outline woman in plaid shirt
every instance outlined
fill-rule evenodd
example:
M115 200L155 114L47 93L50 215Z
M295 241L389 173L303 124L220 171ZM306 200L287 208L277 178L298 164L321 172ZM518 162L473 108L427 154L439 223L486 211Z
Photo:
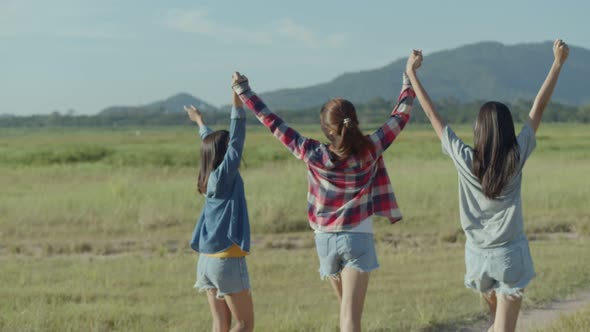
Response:
M387 217L392 224L402 219L384 163L382 155L398 136L409 120L415 94L405 73L402 90L397 103L387 121L372 134L366 136L361 132L354 105L345 99L331 99L320 110L320 125L330 144L326 144L304 137L290 127L278 116L270 111L264 103L250 88L246 77L240 75L237 84L233 85L234 90L257 117L294 156L304 161L308 167L308 217L311 228L315 230L316 245L320 263L319 271L322 278L328 277L338 297L340 304L340 328L344 331L359 331L364 301L369 279L369 272L379 267L375 250L372 221L372 214Z

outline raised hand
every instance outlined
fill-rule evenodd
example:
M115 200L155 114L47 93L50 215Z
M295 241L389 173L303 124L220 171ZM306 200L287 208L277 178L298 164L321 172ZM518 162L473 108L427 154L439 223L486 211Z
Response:
M191 121L195 122L196 123L200 126L204 126L204 122L202 114L195 106L191 105L187 106L184 106L184 109L187 113Z
M569 54L569 48L567 44L560 39L556 39L553 46L553 51L555 60L559 65L563 65L567 59Z
M421 66L423 58L421 50L414 49L410 55L407 62L406 69L406 73L414 72Z
M248 82L248 78L244 75L242 75L238 72L237 71L233 73L232 78L232 89L239 95L240 95L250 90Z
M423 60L422 51L414 49L408 59L406 67L406 73L408 77L425 114L431 123L434 130L439 138L440 140L442 137L445 122L441 117L425 89L419 79L416 71L421 65Z
M565 62L569 54L569 47L560 39L556 39L553 46L554 61L548 74L536 97L529 114L529 120L535 132L536 132L541 122L543 114L550 100L557 82L562 66Z
M232 85L246 81L248 81L247 77L244 75L243 75L236 71L232 75Z

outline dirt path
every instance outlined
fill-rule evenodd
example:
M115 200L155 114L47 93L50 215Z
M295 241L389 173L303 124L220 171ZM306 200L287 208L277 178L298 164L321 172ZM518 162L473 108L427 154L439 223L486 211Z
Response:
M516 331L521 332L532 332L551 325L562 315L567 315L572 314L590 305L590 289L565 299L552 302L547 306L543 308L536 308L523 311L519 317ZM486 332L489 326L486 320L482 319L469 326L466 324L460 324L455 326L442 329L443 332Z
M572 314L590 305L590 290L576 294L569 299L552 302L548 307L537 309L532 309L524 312L520 315L517 327L517 331L533 331L537 329L549 326L557 320L562 315L567 315Z

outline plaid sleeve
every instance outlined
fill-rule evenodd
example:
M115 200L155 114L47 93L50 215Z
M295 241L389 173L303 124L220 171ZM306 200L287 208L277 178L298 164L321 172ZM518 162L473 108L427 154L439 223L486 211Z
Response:
M234 86L234 90L239 93L242 100L255 115L260 122L269 129L274 136L297 158L308 162L314 150L317 145L316 141L305 137L301 135L295 130L287 125L279 116L272 112L260 98L247 86L247 81L243 86L239 85Z
M410 118L410 113L413 106L413 101L415 97L415 93L411 86L404 75L404 80L401 93L388 121L381 127L374 132L370 137L374 144L376 154L379 155L383 153L399 135L406 125Z

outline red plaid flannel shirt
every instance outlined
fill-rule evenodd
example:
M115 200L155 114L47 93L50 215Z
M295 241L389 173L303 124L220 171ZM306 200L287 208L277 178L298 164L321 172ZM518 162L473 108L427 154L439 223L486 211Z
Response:
M243 101L253 112L260 122L268 128L276 138L298 158L306 162L308 169L308 217L311 228L327 232L335 232L351 229L373 214L387 217L392 224L402 219L390 180L383 159L382 154L398 136L409 120L415 94L410 85L404 85L389 119L370 136L375 148L373 152L362 156L351 156L346 160L334 162L330 159L330 153L327 145L301 135L289 126L277 115L270 111L264 103L249 87L247 81L233 87Z

